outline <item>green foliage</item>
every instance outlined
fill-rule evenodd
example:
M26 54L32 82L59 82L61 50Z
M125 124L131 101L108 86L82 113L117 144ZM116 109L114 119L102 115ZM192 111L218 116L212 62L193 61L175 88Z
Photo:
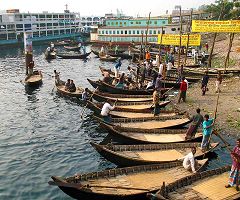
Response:
M228 20L231 19L235 19L240 16L240 3L238 2L230 2L226 0L223 1L224 5L223 14L222 19ZM218 19L221 11L222 4L222 0L218 0L213 4L207 5L203 5L198 8L205 11L205 12L212 13L213 18L211 19ZM234 5L236 9L232 9L234 8Z

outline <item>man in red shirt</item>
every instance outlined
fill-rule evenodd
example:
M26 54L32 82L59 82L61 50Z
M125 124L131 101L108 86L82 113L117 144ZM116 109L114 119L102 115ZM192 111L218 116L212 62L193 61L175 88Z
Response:
M188 87L186 82L184 81L185 79L185 77L183 77L180 85L180 94L178 100L178 102L179 104L182 98L184 103L186 100L186 92Z

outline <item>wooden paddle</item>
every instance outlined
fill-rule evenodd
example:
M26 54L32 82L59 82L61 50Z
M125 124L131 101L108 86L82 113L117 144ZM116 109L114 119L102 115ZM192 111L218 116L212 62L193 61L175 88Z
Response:
M86 105L83 107L80 117L82 120L83 118L84 111L85 111L88 104L87 102ZM97 87L92 94L90 98L90 101L97 90L99 88Z
M59 182L49 181L48 184L50 185L64 187L69 187L78 189L97 188L109 188L116 189L133 190L137 190L146 191L146 192L151 190L147 189L141 188L130 187L116 186L110 186L94 185L84 185L71 183Z

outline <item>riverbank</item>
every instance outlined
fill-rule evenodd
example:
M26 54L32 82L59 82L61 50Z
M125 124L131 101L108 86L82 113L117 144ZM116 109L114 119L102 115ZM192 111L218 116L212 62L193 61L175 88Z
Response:
M217 110L217 115L216 126L225 134L229 135L233 135L240 138L240 79L238 75L233 77L224 79L221 85L221 91L219 96L219 100ZM194 84L188 89L187 94L187 99L186 103L177 104L178 107L189 112L191 115L196 113L196 108L200 108L203 115L208 114L213 118L215 112L218 93L215 92L215 79L210 79L208 86L209 91L207 91L206 95L202 97L201 88L201 83ZM174 101L174 103L177 103L177 97Z

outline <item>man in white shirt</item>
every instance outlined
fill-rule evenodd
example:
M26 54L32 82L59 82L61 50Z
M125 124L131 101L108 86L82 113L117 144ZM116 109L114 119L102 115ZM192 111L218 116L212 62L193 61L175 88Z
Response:
M110 112L110 111L114 110L115 106L116 101L112 107L110 104L110 100L107 100L107 102L105 102L102 108L101 112L101 116L102 116L104 121L108 123L111 122L111 117L109 116Z
M163 64L161 62L160 60L159 73L160 74L162 75L163 71Z
M192 169L190 170L194 173L196 173L196 169L195 168L197 163L194 158L194 154L196 153L196 149L197 148L193 147L191 148L191 152L184 157L183 163L183 167L188 170Z
M187 86L187 90L189 86L189 83L185 77L183 77L184 81L185 83L186 81Z
M173 66L171 62L168 62L167 65L167 76L170 76L171 72L171 70Z

